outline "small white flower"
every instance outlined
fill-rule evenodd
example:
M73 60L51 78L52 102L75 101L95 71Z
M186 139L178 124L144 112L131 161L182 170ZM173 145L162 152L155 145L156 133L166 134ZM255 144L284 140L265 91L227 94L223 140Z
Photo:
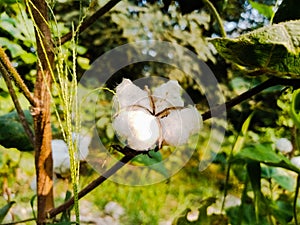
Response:
M296 157L291 158L291 160L290 160L292 164L299 168L300 168L300 156L296 156Z
M278 150L284 154L289 153L293 150L293 147L291 141L290 141L286 138L281 138L277 140L275 145L277 150Z
M171 80L153 90L153 94L151 94L149 90L143 90L127 79L123 79L122 83L116 87L116 94L114 98L114 108L116 111L113 122L113 127L123 142L126 141L128 146L131 148L139 151L152 149L156 146L161 147L162 142L170 145L177 146L185 144L190 136L198 132L202 126L202 119L196 108L192 106L185 107L181 95L182 90L177 81Z

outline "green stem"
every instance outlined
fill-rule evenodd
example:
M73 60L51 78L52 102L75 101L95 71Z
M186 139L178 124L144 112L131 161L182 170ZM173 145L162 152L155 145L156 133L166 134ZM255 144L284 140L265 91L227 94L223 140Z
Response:
M220 31L222 37L226 37L226 32L224 28L222 20L220 16L220 15L217 10L212 3L208 0L203 0L204 2L208 7L215 18L218 24Z
M296 187L294 199L293 210L294 215L295 225L298 225L297 212L297 201L299 192L300 182L300 175L298 174L297 178L297 182Z

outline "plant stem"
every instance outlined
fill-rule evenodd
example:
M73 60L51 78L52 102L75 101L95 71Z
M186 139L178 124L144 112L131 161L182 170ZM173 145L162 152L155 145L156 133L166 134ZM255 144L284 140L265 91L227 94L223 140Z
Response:
M298 225L297 212L297 201L299 192L300 182L300 176L298 173L297 177L297 181L295 193L294 199L293 210L294 215L295 225Z
M222 37L226 37L226 32L224 28L222 20L219 14L213 4L208 0L203 0L206 5L208 6L211 11L211 12L215 18L218 24L220 31Z
M89 27L95 22L102 16L106 13L110 11L113 7L121 1L122 0L112 0L108 2L102 7L98 10L91 16L82 22L82 23L79 28L78 33L79 34L81 33ZM70 31L70 32L64 35L61 39L61 44L63 44L68 41L71 40L72 36L72 31Z
M34 121L35 139L35 143L34 147L35 151L35 162L37 181L37 224L42 225L46 224L46 212L54 207L53 190L53 163L51 147L52 134L50 117L51 115L50 107L51 101L51 91L52 77L54 62L54 54L52 42L51 33L48 22L48 8L45 0L32 0L30 1L26 1L28 12L31 17L34 24L37 47L38 62L36 79L34 92L34 96L38 101L38 105L32 108L32 113Z
M248 99L264 90L270 87L280 85L298 87L300 87L300 79L292 79L284 78L272 77L267 80L263 82L255 87L228 101L225 104L226 111L227 111L245 100ZM204 120L211 118L211 113L212 111L216 112L217 115L224 113L221 109L225 106L223 105L220 105L216 106L212 109L202 114L203 121Z
M89 193L101 184L125 165L137 155L141 153L135 153L137 154L132 154L126 155L119 161L118 161L109 169L100 176L90 183L78 193L78 199L80 199ZM71 207L74 203L74 196L67 201L61 205L56 208L50 210L47 214L48 218L52 218L58 214L66 210Z
M29 139L32 144L33 147L34 145L34 136L32 131L30 127L23 111L20 104L17 96L14 90L13 85L9 76L9 74L2 62L0 60L0 72L3 76L9 92L14 104L15 108L17 112L21 123Z
M16 70L12 65L10 61L3 48L0 45L0 61L2 65L1 72L4 75L8 74L7 77L9 79L13 79L24 95L32 106L36 106L37 105L36 101L24 82L17 71ZM6 72L3 71L6 70Z
M117 149L125 155L121 160L117 162L108 170L89 184L83 189L78 193L78 199L80 199L96 188L125 165L129 162L136 156L140 154L146 154L148 151L136 151L132 150L127 147L124 149ZM275 77L268 80L253 88L239 96L225 103L227 110L267 88L272 86L279 85L295 86L299 86L299 79L293 79L275 78ZM74 203L74 196L71 199L56 208L49 210L47 214L48 218L52 218L71 207ZM207 120L211 118L211 110L202 115L203 121ZM221 109L221 106L217 106L215 107ZM224 112L219 111L220 114Z

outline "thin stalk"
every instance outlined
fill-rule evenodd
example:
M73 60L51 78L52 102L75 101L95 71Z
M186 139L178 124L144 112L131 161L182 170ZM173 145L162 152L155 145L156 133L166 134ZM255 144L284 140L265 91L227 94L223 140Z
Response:
M117 4L122 0L112 0L108 2L102 7L98 10L91 16L83 21L78 31L78 35L79 34L81 33L88 28L102 16L108 12ZM72 39L72 31L68 33L61 38L61 44L63 44L68 41Z
M298 225L297 212L297 201L299 192L300 184L300 176L298 173L297 177L297 181L295 193L293 207L293 211L294 215L295 225Z
M31 105L31 106L35 107L37 104L36 100L31 93L21 77L20 76L16 69L13 67L10 61L3 48L0 45L0 60L2 64L2 68L5 68L6 72L7 70L10 78L11 77L15 82L17 87L19 88Z
M300 87L300 79L292 79L284 78L272 77L267 80L243 93L242 94L237 96L230 100L225 103L225 107L226 111L228 111L235 106L259 93L268 88L274 86L280 85L287 86ZM225 113L223 112L224 104L220 105L217 105L212 109L202 114L203 121L204 120L211 118L211 113L212 111L216 112L215 115Z
M23 111L20 104L17 96L14 90L13 85L11 81L10 77L5 67L0 60L0 72L3 76L4 79L13 102L16 110L18 114L20 121L29 139L32 144L33 147L34 145L34 135L31 129Z
M109 169L89 184L78 193L78 199L80 199L89 193L101 184L125 165L135 157L138 153L136 154L125 155L120 161L118 161ZM74 204L74 196L67 201L58 207L50 210L47 214L49 219L50 218L54 218L53 217L69 208Z
M220 15L217 10L212 3L208 0L204 0L204 2L208 7L215 18L218 24L220 31L222 37L226 37L226 32L224 28L222 20L220 16Z

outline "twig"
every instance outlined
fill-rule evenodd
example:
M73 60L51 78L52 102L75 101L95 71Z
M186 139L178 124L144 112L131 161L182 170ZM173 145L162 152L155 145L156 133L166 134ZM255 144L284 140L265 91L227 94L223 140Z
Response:
M33 107L37 106L36 100L35 99L20 76L18 72L16 70L12 65L10 61L3 48L1 46L0 48L0 61L2 64L2 65L8 73L11 76L7 76L13 78L16 84L20 89L26 98Z
M285 78L271 77L271 78L253 88L230 100L225 103L226 112L227 111L245 100L248 99L264 90L270 87L280 85L298 87L300 87L300 79L291 79ZM206 120L212 117L212 110L215 114L213 115L216 116L223 113L222 109L224 108L224 104L220 105L219 105L204 113L202 115L203 120Z
M127 147L123 148L125 149L117 148L116 149L125 155L121 160L117 162L108 170L89 184L83 189L78 193L78 199L80 199L96 188L125 165L129 162L136 156L142 154L147 154L149 151L136 151ZM293 79L275 78L275 77L268 80L253 88L239 96L225 103L227 110L265 89L272 86L279 85L296 86L300 86L299 79ZM52 218L71 207L74 203L74 197L73 197L56 208L51 209L47 214L47 218ZM211 110L202 115L203 121L207 120L211 118ZM222 106L216 106L215 111L219 113L223 113L221 110L217 111L218 109L222 109Z
M9 74L2 62L0 60L0 73L2 74L6 84L8 88L8 90L12 99L17 112L21 123L29 139L32 144L33 147L34 145L34 135L30 127L23 111L21 107L17 96L14 90L13 85L10 78Z
M95 22L97 21L97 19L104 15L104 14L108 12L117 4L122 0L112 0L108 2L102 7L98 10L91 16L85 20L83 22L79 28L78 34L82 33L85 30ZM61 44L63 44L68 41L71 40L72 36L72 31L63 36L61 39Z
M136 151L131 149L127 147L125 147L123 152L125 153L126 151L126 155L119 161L118 161L109 169L100 176L90 183L83 189L78 193L78 199L80 199L89 193L101 184L125 165L130 161L136 156L145 152L141 151ZM74 203L74 196L67 201L61 205L56 208L52 209L47 213L47 217L49 218L53 218L54 217L58 214L66 210L71 207Z
M7 223L4 223L0 225L15 225L23 223L27 223L28 222L33 221L36 219L34 218L31 218L23 220Z

